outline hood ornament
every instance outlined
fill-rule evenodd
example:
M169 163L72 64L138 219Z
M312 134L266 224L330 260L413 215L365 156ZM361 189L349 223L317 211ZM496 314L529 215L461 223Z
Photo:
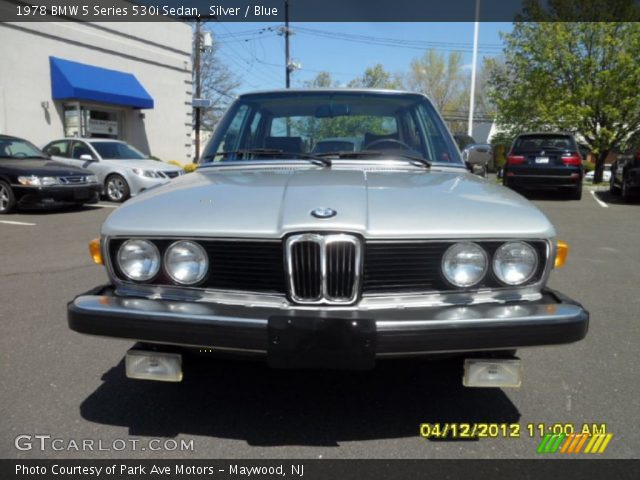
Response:
M311 215L317 218L321 219L325 219L333 217L337 215L337 211L331 208L327 207L320 207L311 211Z

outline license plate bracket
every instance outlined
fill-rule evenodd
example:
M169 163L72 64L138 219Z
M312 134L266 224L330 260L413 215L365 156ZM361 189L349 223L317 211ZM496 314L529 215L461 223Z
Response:
M297 368L304 369L367 370L374 368L375 360L376 325L374 319L322 318L298 316L273 316L268 319L268 341L267 360L270 367L285 369Z

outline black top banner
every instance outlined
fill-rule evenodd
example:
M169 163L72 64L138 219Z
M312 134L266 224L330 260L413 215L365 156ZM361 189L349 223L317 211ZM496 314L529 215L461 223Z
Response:
M209 21L214 20L224 22L284 22L286 9L291 22L464 22L477 21L486 22L537 21L560 22L621 21L640 21L640 0L385 0L142 0L136 1L118 0L0 0L0 22L47 21L89 21L93 22L114 21Z

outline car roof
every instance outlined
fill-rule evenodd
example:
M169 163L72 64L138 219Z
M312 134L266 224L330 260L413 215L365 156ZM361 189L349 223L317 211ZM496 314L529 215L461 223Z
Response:
M27 140L19 137L8 135L0 134L0 139L7 140Z
M94 138L74 137L70 137L64 138L55 139L47 143L63 141L69 141L73 140L89 142L90 143L110 142L127 143L120 140L115 139L99 138Z
M238 98L244 98L256 95L275 94L289 94L294 95L302 93L330 93L347 94L351 93L360 94L385 95L406 95L426 97L423 93L390 89L356 88L293 88L291 89L280 89L262 90L244 93L238 96Z
M546 131L548 132L535 132L525 133L518 135L518 139L519 137L532 136L568 136L573 137L573 133L559 131L557 132L550 132Z

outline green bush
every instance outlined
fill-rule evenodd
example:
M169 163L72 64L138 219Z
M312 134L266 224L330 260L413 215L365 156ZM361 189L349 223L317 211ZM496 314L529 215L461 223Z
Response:
M595 170L595 164L591 162L585 161L582 162L585 172L586 173Z

